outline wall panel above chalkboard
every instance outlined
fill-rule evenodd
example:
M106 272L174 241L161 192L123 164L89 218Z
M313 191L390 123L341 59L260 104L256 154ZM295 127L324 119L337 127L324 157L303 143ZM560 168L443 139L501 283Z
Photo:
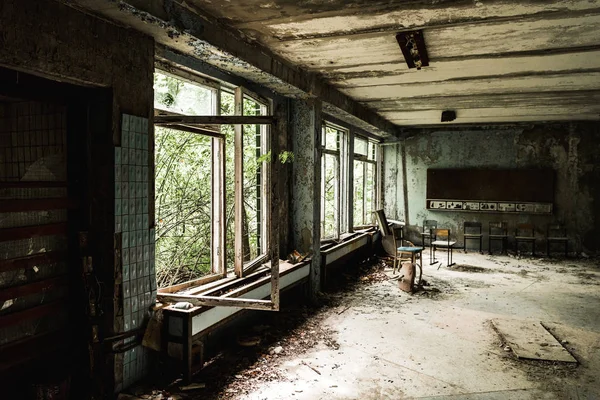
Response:
M555 172L551 169L427 169L427 209L443 210L488 212L551 213L554 199L554 188Z

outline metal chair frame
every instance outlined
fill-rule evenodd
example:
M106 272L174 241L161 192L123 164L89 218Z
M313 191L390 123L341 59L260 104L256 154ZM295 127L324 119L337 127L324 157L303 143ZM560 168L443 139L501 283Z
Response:
M491 245L493 240L501 240L502 244L502 253L506 253L508 248L508 231L506 222L489 222L488 245L488 250L489 254L492 254L492 247ZM497 234L500 230L501 234Z
M550 257L550 250L551 244L556 243L562 243L564 246L564 251L565 257L568 257L568 238L566 228L561 224L549 224L547 227L546 245L547 249L547 256ZM553 234L558 232L558 235Z
M433 237L431 231L437 229L437 224L438 224L436 220L424 220L423 225L423 229L421 233L422 245L423 247L427 247L426 244L426 239L428 238L430 242L431 246L431 242L435 240L435 237Z
M471 222L465 221L463 224L463 238L464 236L463 245L463 250L467 253L467 248L466 246L467 240L479 240L479 252L482 253L482 243L483 239L482 226L482 222ZM479 233L468 233L467 231L473 229L477 229Z
M436 237L435 241L431 242L430 257L430 264L435 264L438 262L435 258L435 252L438 247L447 248L447 266L450 267L455 264L452 259L453 253L453 249L456 242L450 240L451 233L450 229L436 229L431 232ZM447 240L438 240L437 237L445 237Z
M532 243L532 255L535 256L536 244L535 231L535 227L533 224L523 223L521 224L517 224L515 231L515 250L518 254L519 247L519 243Z

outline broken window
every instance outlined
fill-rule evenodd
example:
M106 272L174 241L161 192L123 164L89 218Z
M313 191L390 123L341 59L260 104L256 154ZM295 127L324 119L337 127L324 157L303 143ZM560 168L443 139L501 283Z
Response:
M353 186L353 225L356 227L367 225L373 223L373 212L376 208L377 196L377 144L364 138L357 136L354 139L354 148L353 175L354 179Z
M270 146L268 125L220 125L192 126L183 125L155 126L156 250L157 280L160 288L208 276L224 276L233 269L239 277L266 262L268 248L267 234L269 202L268 190ZM155 76L155 110L160 115L228 115L269 116L270 102L242 88L231 89L221 88L219 83L187 81L179 77L157 72Z
M160 288L208 275L222 273L217 256L221 245L217 239L221 236L212 234L220 230L219 219L214 217L220 205L214 202L213 193L219 190L218 180L213 167L219 158L222 139L203 134L155 126L155 183L156 249L157 283ZM217 89L185 81L180 78L157 72L155 76L155 109L172 114L215 115Z
M321 169L322 173L321 180L321 235L322 239L337 239L344 228L343 223L341 206L343 203L343 189L341 184L343 179L343 171L342 164L344 144L346 133L343 129L333 126L328 123L323 126L322 141Z

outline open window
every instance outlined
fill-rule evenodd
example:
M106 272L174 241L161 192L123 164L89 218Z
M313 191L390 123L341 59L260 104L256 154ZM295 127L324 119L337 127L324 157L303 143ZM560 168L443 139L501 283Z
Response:
M157 71L155 81L156 114L155 118L157 275L161 274L159 282L170 285L177 282L176 289L190 287L228 276L233 277L232 265L236 276L241 277L267 262L271 262L271 300L248 299L178 294L171 294L174 290L159 291L158 298L167 301L187 301L196 306L214 306L219 305L268 310L278 310L279 258L272 255L269 231L272 227L270 218L271 196L269 189L271 170L275 166L270 161L270 128L273 122L270 102L242 88L222 89L219 84L202 80L190 82Z
M321 159L321 240L334 239L338 239L341 232L346 230L343 206L345 199L345 176L344 161L346 158L344 153L347 131L329 123L325 123L322 132Z
M377 160L378 148L376 143L360 136L354 136L353 187L353 223L354 227L360 227L373 224L374 220L373 211L377 209L378 187L377 183L378 175Z

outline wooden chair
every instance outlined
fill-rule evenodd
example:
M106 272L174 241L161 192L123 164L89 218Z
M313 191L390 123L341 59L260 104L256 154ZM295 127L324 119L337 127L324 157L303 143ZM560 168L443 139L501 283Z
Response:
M386 253L393 258L393 273L400 268L400 263L406 260L410 260L418 266L421 270L420 277L422 273L422 269L421 265L417 264L415 260L419 260L422 264L420 252L416 253L413 251L409 252L400 250L404 247L413 248L415 247L413 243L403 239L403 226L394 226L388 223L387 219L383 210L375 211L379 227L382 234L382 245Z
M455 264L452 259L454 245L456 244L456 241L451 241L450 238L451 236L450 229L436 229L432 231L432 233L436 239L431 244L430 256L432 265L438 262L435 258L435 252L438 247L445 248L447 249L447 266L449 267Z
M520 243L532 243L532 255L535 256L536 245L535 232L535 228L533 224L517 224L515 232L515 251L518 253Z
M435 220L424 220L421 234L422 244L423 247L426 247L426 239L429 239L431 245L432 240L435 240L435 237L432 237L432 230L438 229L437 228L437 221Z
M564 249L565 257L568 257L568 239L566 229L562 224L549 224L547 227L546 245L547 247L547 255L550 256L550 250L551 244L559 243L563 245Z
M463 249L466 254L467 250L466 244L467 240L479 240L479 252L482 253L482 241L483 237L482 230L482 222L464 222L463 225L464 238Z
M502 252L505 253L508 247L508 233L507 226L505 222L489 222L488 247L489 254L492 254L492 247L491 245L493 240L501 240L502 246Z
M393 270L395 274L396 266L399 261L397 249L400 245L402 240L403 230L401 226L393 228L388 222L384 210L378 210L374 211L382 237L382 245L384 250L389 256L393 257Z

